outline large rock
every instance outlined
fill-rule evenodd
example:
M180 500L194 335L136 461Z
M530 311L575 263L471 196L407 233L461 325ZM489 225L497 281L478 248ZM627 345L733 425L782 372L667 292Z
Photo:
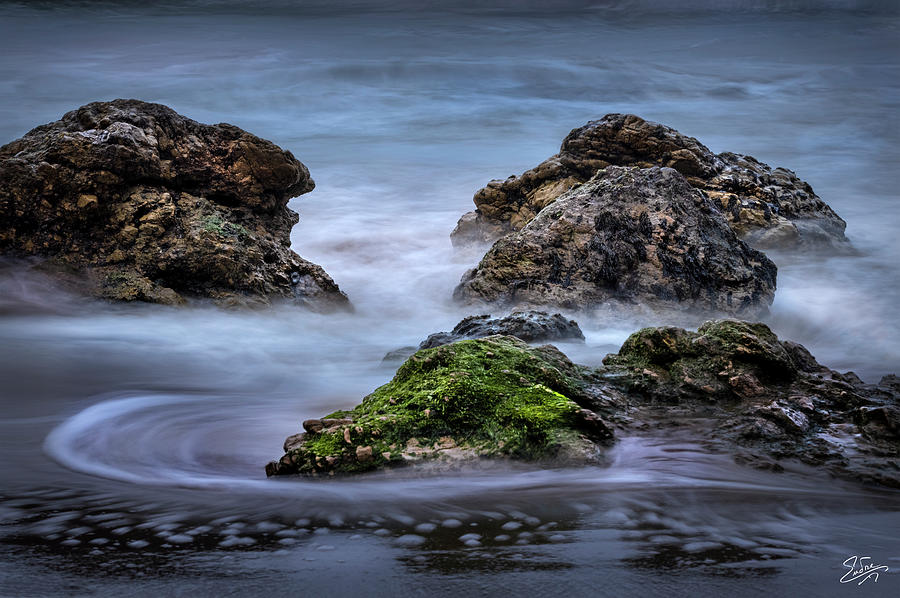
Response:
M776 266L761 253L741 242L710 200L694 189L676 169L608 167L588 182L565 193L521 229L497 241L476 268L466 273L453 295L459 301L522 305L552 305L570 309L587 309L609 302L637 302L655 307L685 307L732 314L756 314L770 306L775 288Z
M747 156L727 152L716 155L694 138L685 136L671 128L630 115L610 114L574 130L564 139L559 153L518 177L492 181L474 195L476 210L463 216L452 235L454 244L476 241L491 242L512 231L520 230L544 208L570 188L593 177L597 170L611 165L647 167L654 166L674 168L684 175L690 184L703 191L714 200L740 238L759 248L830 247L847 248L844 221L789 169L771 167Z
M592 462L597 456L596 446L612 439L613 431L592 408L596 403L590 392L588 370L574 365L552 346L533 348L513 336L493 336L482 339L467 340L420 351L406 361L389 383L377 389L351 411L343 411L303 423L305 433L287 438L284 457L266 466L267 475L352 473L412 463L455 463L487 458L551 459L562 462Z
M712 442L733 453L738 461L779 472L793 460L828 471L835 475L900 488L900 407L895 376L887 376L877 385L865 384L852 373L842 374L823 366L800 344L780 340L767 326L731 320L709 321L694 332L672 327L646 328L628 337L618 353L605 357L603 375L631 399L631 414L635 421L664 427L683 421L700 422L696 439Z
M230 303L267 302L276 299L292 300L320 310L348 306L347 298L323 270L290 250L290 230L299 217L287 207L288 199L313 190L314 184L306 167L287 151L229 124L204 125L182 116L164 106L130 99L88 104L0 148L0 253L13 256L44 256L48 270L76 272L88 292L108 299L177 303L196 296Z

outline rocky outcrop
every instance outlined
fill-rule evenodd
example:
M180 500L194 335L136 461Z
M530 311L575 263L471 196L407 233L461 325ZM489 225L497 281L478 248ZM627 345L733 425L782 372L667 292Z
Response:
M877 385L865 384L852 373L841 374L819 364L803 346L789 341L780 341L766 325L727 320L707 322L694 332L672 327L648 328L629 336L618 353L605 357L603 375L631 399L631 415L644 425L669 425L677 419L701 420L699 435L734 454L738 461L779 472L791 460L827 470L838 476L900 488L900 408L896 376L887 376Z
M487 458L553 459L558 462L592 462L597 456L596 446L611 440L614 431L593 409L598 401L590 392L590 372L574 365L552 346L533 348L513 336L493 336L482 339L468 340L419 351L402 365L390 382L376 390L351 411L343 411L303 423L305 432L286 439L284 457L266 466L267 475L351 473L422 462L443 464Z
M569 340L584 341L584 336L576 321L564 318L560 313L551 315L546 312L536 311L516 311L507 316L493 319L490 315L468 316L459 322L451 332L440 332L429 335L418 347L404 347L390 352L384 357L384 362L402 362L418 350L432 348L461 340L480 338L496 335L514 336L528 343L561 340Z
M732 320L707 321L696 332L673 327L646 328L631 335L616 354L607 355L599 369L576 366L550 345L534 348L513 337L498 336L462 341L418 352L401 366L392 381L367 396L356 408L303 422L304 432L287 438L284 457L266 466L268 475L353 473L401 465L463 463L482 458L538 459L565 464L602 462L603 451L617 436L666 434L676 427L710 449L733 454L737 462L778 472L800 463L846 478L900 489L900 382L896 376L885 376L878 385L866 384L852 373L841 374L823 366L800 344L780 340L766 325Z
M290 251L290 230L299 217L287 207L288 199L313 190L314 184L306 167L287 151L229 124L204 125L182 116L165 106L133 100L91 103L65 115L61 120L36 128L22 138L0 148L0 253L11 256L42 256L47 270L76 272L88 293L113 300L179 303L191 298L209 298L229 304L292 300L316 309L346 308L349 301L323 269Z
M771 167L748 156L727 152L716 155L694 138L685 136L671 128L633 115L610 114L574 130L564 139L559 153L518 177L492 181L474 195L476 210L463 216L451 236L454 244L476 241L492 242L510 232L520 230L548 205L573 186L587 181L600 169L608 166L667 167L676 169L696 188L706 193L716 204L734 230L742 239L759 248L843 248L849 246L844 234L845 222L789 169Z
M476 268L466 273L453 295L459 301L470 303L484 302L505 305L552 305L574 310L592 308L604 303L640 303L654 307L690 308L732 314L755 314L764 311L772 303L777 269L767 257L740 241L710 200L689 185L683 176L673 168L640 168L608 167L584 184L565 193L521 229L502 238L487 253Z
M419 349L431 348L461 340L479 338L495 335L503 335L514 336L528 343L545 341L573 339L583 341L584 336L576 321L564 318L560 313L551 315L546 312L536 311L516 311L507 316L493 319L490 315L467 316L455 326L451 332L441 332L432 334L419 345Z

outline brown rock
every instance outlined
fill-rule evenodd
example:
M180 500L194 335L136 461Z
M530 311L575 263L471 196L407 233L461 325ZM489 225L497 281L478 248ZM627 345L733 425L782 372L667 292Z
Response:
M302 426L307 432L312 433L317 433L322 431L325 427L322 420L316 419L309 419L302 422Z
M290 230L299 217L286 206L290 198L313 190L314 184L306 167L287 151L229 124L202 125L161 105L132 100L90 103L0 148L0 254L19 256L35 255L49 258L44 267L52 273L74 270L82 274L82 291L106 299L180 304L187 298L209 298L230 305L288 300L319 310L349 307L348 299L320 267L303 259L290 249Z
M745 372L728 378L728 384L737 395L743 397L757 397L763 395L766 391L757 378L751 373Z
M302 433L298 433L287 437L283 445L284 452L289 452L294 448L302 444L305 438L306 434Z
M509 233L521 229L548 205L569 189L590 179L598 170L609 166L668 167L679 171L691 185L705 192L715 203L739 237L757 247L848 247L844 221L814 193L811 187L786 168L773 168L750 157L728 152L716 155L694 138L686 136L669 127L626 114L610 114L571 131L563 141L559 153L518 177L492 181L473 196L477 210L463 215L451 236L454 244L473 242L492 242Z
M362 463L367 463L373 461L373 448L370 446L358 446L356 449L356 456L358 461Z
M465 274L453 297L463 303L495 303L501 305L549 305L571 309L591 309L605 303L639 303L656 308L684 309L689 308L731 314L756 314L766 311L774 296L776 267L767 257L738 239L718 210L672 168L634 168L610 167L600 171L589 182L564 194L521 230L505 236L490 249L475 269Z
M608 439L612 439L614 435L612 428L596 413L587 409L580 409L578 412L582 427L589 433L591 437L599 440Z

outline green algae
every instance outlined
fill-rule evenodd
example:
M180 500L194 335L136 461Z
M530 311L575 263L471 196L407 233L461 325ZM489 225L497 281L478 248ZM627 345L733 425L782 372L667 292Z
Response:
M692 389L699 394L711 397L733 397L741 381L754 384L758 381L773 383L790 381L797 371L797 367L775 334L764 324L730 320L716 320L704 323L696 333L675 327L644 328L634 333L625 341L617 354L609 355L602 361L608 369L617 373L628 372L620 381L626 389L662 398L669 396L685 396Z
M493 336L419 351L401 366L392 380L374 391L352 410L334 412L322 420L353 420L316 433L308 433L302 445L290 451L281 462L284 466L300 473L365 471L414 458L435 456L443 449L461 450L480 457L501 456L532 459L552 456L580 438L581 408L574 398L584 397L584 375L587 370L574 365L552 346L532 348L515 337Z
M322 457L339 453L342 449L343 438L340 434L332 433L320 433L310 438L306 445L306 449L315 456Z
M204 231L225 237L230 237L245 238L250 236L250 232L242 225L232 223L223 218L220 214L216 213L204 216L200 220L201 227Z

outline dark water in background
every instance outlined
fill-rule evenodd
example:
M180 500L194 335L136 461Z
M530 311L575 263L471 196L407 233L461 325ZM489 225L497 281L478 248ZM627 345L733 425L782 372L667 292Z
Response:
M800 471L777 475L738 468L725 456L706 454L689 435L622 440L608 468L565 470L500 468L434 477L382 476L326 483L266 480L262 468L302 419L351 405L393 374L379 363L385 352L450 327L466 313L447 301L454 284L479 255L453 254L447 235L485 181L524 171L555 152L568 130L609 112L632 112L695 136L715 151L732 150L796 170L848 223L848 234L861 255L840 258L776 255L779 288L769 322L780 336L804 343L825 364L872 380L900 369L900 225L896 173L900 158L900 32L896 6L877 2L694 2L665 10L647 1L484 6L354 3L335 9L323 3L195 2L158 3L0 3L0 144L89 101L129 96L164 103L201 122L231 122L288 148L310 167L318 189L291 204L302 216L292 235L296 251L326 268L358 308L353 316L321 316L286 310L249 313L85 304L40 281L6 271L0 281L0 451L0 595L439 595L512 593L562 595L896 595L900 590L900 519L896 495L865 492ZM588 343L559 346L577 362L597 363L639 325L660 323L647 316L613 320L580 316ZM891 566L895 571L861 587L838 584L843 559L859 552Z

